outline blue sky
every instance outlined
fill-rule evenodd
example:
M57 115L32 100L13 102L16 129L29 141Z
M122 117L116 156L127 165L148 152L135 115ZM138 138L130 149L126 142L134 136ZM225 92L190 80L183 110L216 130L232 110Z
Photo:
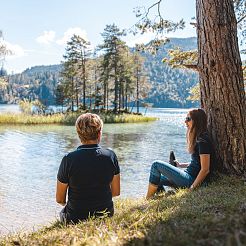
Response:
M65 51L66 43L73 33L78 34L86 38L95 46L102 43L101 33L107 24L111 24L115 23L119 28L130 28L137 20L133 11L134 7L141 6L147 7L154 3L154 0L95 0L91 1L81 0L9 0L1 2L0 28L3 32L4 40L10 49L14 51L15 55L7 58L4 66L10 72L20 72L29 67L37 65L42 65L59 64ZM165 18L175 20L179 20L183 17L186 22L187 26L185 30L168 34L169 37L190 37L196 35L195 29L189 25L191 18L195 16L195 0L163 0L162 9L162 13ZM136 43L148 42L152 35L138 36L129 36L124 39L128 45L132 46Z

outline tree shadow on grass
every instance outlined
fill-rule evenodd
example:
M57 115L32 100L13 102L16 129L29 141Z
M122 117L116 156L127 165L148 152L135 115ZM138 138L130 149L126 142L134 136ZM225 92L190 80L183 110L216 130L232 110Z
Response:
M123 245L214 245L246 245L246 191L245 186L231 185L225 183L221 185L212 184L211 186L200 188L195 191L191 192L183 190L178 191L176 195L172 195L168 197L161 195L154 200L150 201L150 205L144 213L145 219L141 222L145 229L140 236L134 236ZM149 218L145 215L149 212ZM141 207L133 209L141 209ZM137 229L137 224L135 228Z

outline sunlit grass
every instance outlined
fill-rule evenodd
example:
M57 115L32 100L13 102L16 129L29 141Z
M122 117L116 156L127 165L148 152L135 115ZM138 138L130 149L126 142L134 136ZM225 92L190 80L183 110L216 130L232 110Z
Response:
M13 114L7 113L9 114L0 114L0 124L59 124L74 125L77 118L80 114L78 113L61 114L45 115L39 115L17 114ZM157 120L157 118L153 117L141 116L143 115L123 114L118 115L112 114L100 114L101 118L103 119L104 123L130 123L145 122Z
M8 236L2 239L0 245L109 245L246 245L246 187L244 181L233 177L222 177L207 187L203 187L191 192L187 190L180 190L174 195L170 195L163 193L151 200L139 199L117 199L115 202L115 215L111 218L97 219L85 221L77 225L72 225L65 227L58 222L54 223L53 225L33 233L22 233Z

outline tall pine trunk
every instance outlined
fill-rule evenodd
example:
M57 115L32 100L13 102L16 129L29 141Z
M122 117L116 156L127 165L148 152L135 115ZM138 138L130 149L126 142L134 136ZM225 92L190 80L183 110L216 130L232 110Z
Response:
M85 65L86 67L85 60L84 58L83 63L83 108L85 111L86 107L86 70Z
M208 115L209 130L215 145L216 151L218 158L218 163L228 172L241 175L246 175L246 104L242 70L237 37L237 25L232 0L196 0L197 18L198 50L198 69L200 77L201 95L201 103Z

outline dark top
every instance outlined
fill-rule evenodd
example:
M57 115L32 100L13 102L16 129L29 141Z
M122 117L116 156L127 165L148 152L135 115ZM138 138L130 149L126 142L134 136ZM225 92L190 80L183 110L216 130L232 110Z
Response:
M207 182L212 173L214 169L215 163L215 154L213 146L211 141L207 132L205 132L199 135L197 139L194 151L195 152L191 154L191 162L189 166L187 167L186 172L190 174L195 179L197 176L201 168L200 157L201 154L210 154L210 172L209 174L204 181Z
M91 145L81 145L74 151L64 156L60 165L57 178L60 182L68 184L68 201L65 208L67 212L73 220L83 219L93 214L98 211L109 210L113 208L112 195L110 185L114 175L120 174L120 171L117 158L114 152L110 149L104 149L96 144Z

